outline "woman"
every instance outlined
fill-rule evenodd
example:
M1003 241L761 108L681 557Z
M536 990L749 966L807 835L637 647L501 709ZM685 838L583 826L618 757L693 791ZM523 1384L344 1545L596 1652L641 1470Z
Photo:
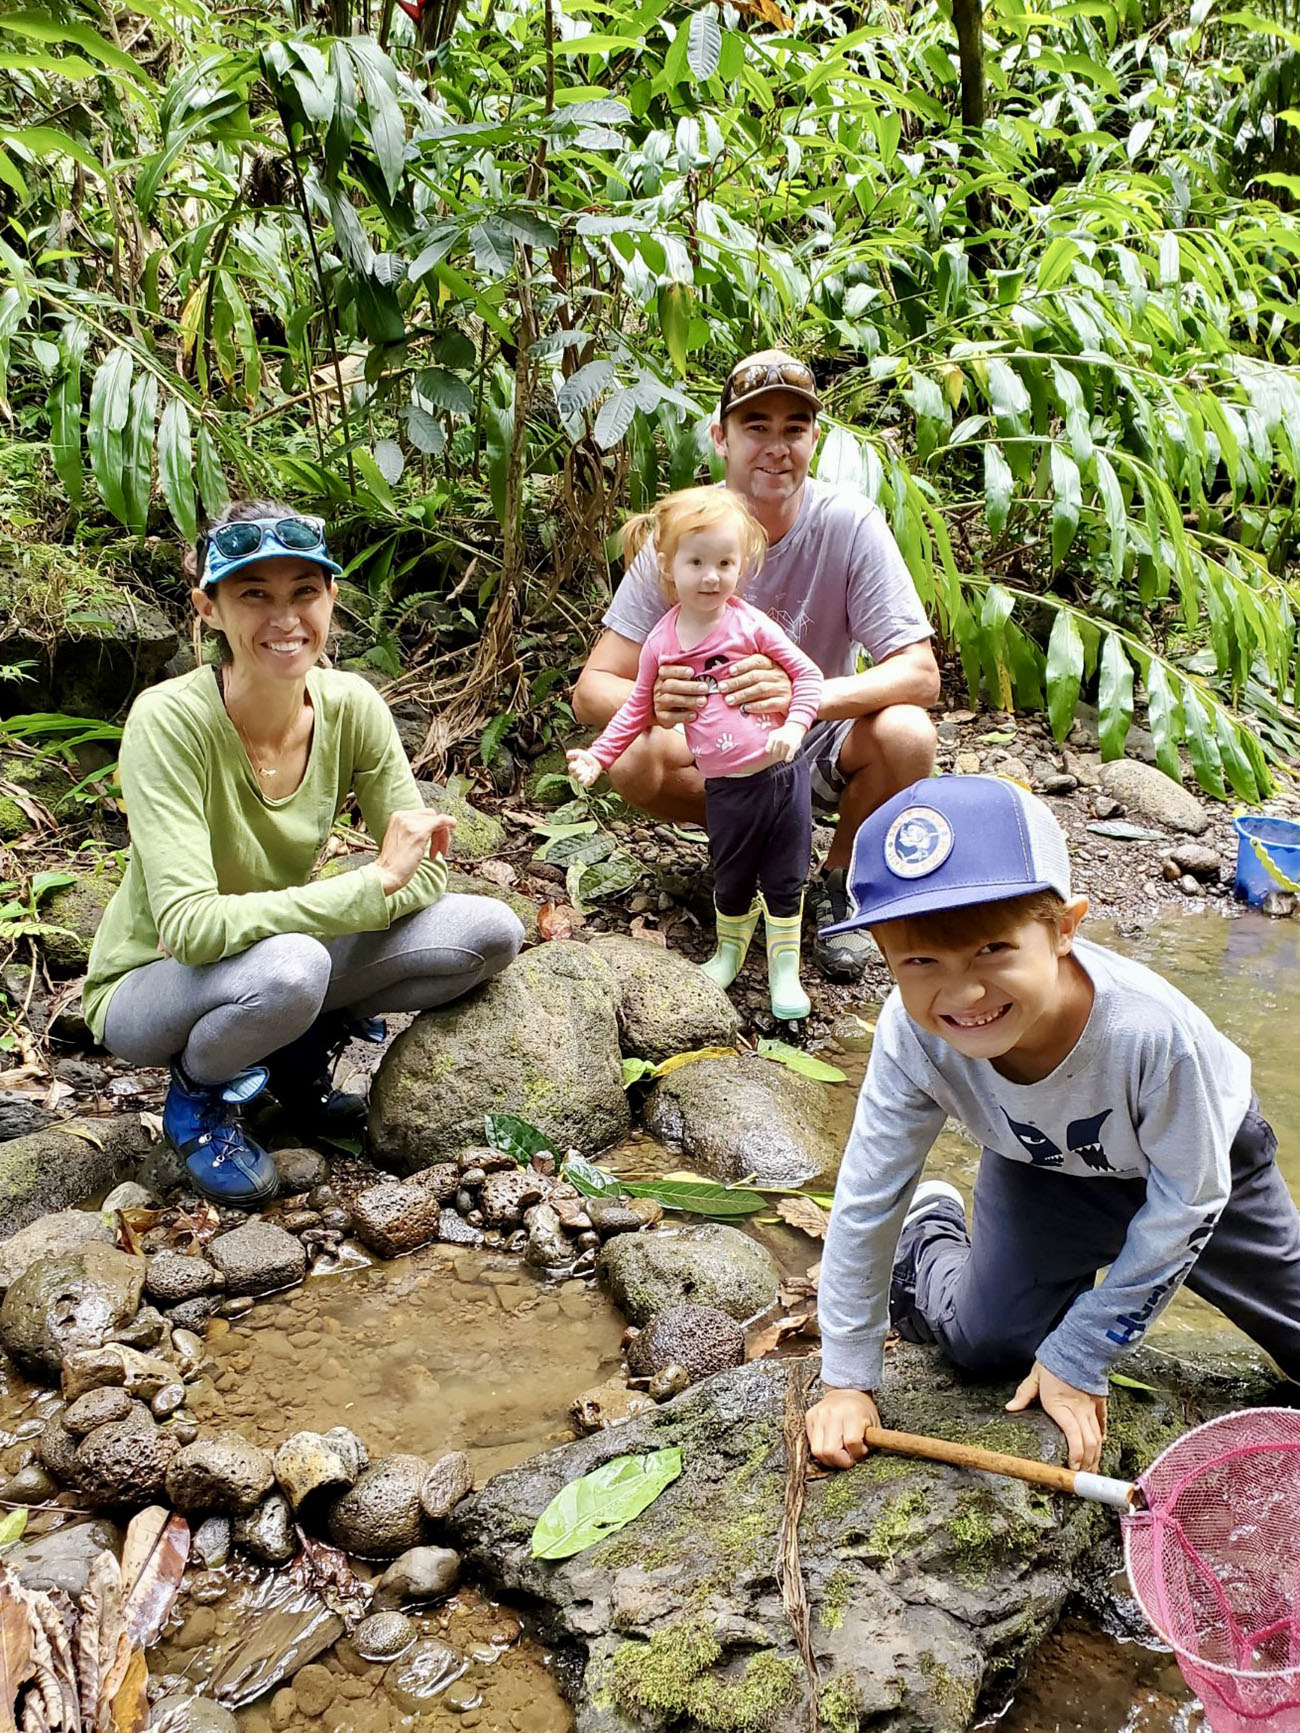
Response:
M524 936L514 912L493 899L444 893L452 818L424 808L390 714L377 693L360 677L317 666L325 650L337 588L321 522L264 502L234 504L186 559L200 621L223 634L229 658L146 690L133 705L122 740L120 766L132 844L129 868L95 940L84 996L88 1025L106 1047L131 1063L172 1068L163 1128L201 1193L219 1203L251 1208L275 1194L277 1176L271 1159L240 1125L240 1108L267 1086L305 1134L357 1124L365 1102L332 1089L331 1065L352 1033L382 1039L376 1012L425 1009L454 999L508 965ZM309 878L339 812L355 794L378 856L357 871L322 880Z

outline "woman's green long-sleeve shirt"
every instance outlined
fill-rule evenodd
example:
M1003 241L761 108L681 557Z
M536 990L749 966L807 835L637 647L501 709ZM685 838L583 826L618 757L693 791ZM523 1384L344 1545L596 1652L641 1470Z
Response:
M300 932L322 939L387 928L392 922L434 902L446 888L446 865L426 860L406 886L386 897L376 865L308 883L340 809L354 792L370 835L381 841L392 812L419 809L423 804L390 714L379 694L357 675L315 668L306 677L315 716L309 759L300 787L283 799L268 798L225 709L213 668L204 667L145 691L132 706L121 745L120 772L131 838L130 863L95 938L83 998L86 1020L97 1039L102 1039L109 1000L123 976L166 955L195 967L241 953L263 937Z

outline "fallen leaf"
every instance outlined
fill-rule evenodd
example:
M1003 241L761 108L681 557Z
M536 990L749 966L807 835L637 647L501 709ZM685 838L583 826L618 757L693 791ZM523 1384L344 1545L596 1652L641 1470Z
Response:
M629 934L633 938L654 943L667 949L667 939L664 933L656 926L649 926L645 916L637 916L629 923Z
M746 1359L751 1361L768 1355L786 1338L806 1332L805 1328L816 1316L810 1311L800 1313L781 1318L751 1335L746 1342Z
M541 936L546 940L565 940L572 937L575 912L569 905L547 902L540 907L538 915L538 926Z
M147 1692L149 1673L143 1650L136 1648L131 1652L125 1674L110 1703L110 1724L115 1733L142 1733L149 1720L149 1704Z
M490 859L478 864L478 875L486 878L503 889L512 887L516 882L518 877L516 869L508 862L496 859Z
M121 1565L126 1626L133 1643L142 1649L150 1647L161 1632L181 1584L190 1548L190 1529L186 1519L160 1506L152 1506L138 1513L129 1524L124 1541Z
M56 1111L63 1101L75 1095L75 1091L71 1085L59 1080L53 1080L50 1085L44 1097L42 1105L49 1111Z
M76 1124L69 1123L62 1125L58 1128L63 1134L74 1136L94 1145L102 1151L105 1147L103 1140L99 1135L88 1127Z
M146 1111L142 1111L138 1116L141 1125L149 1135L151 1141L156 1143L161 1140L164 1134L162 1115Z
M698 1049L672 1055L660 1063L657 1069L657 1075L661 1077L668 1075L681 1067L704 1059L734 1057L736 1052L734 1047L708 1046Z
M806 1196L781 1197L775 1206L778 1214L787 1222L815 1239L824 1239L829 1225L829 1213Z
M141 1252L141 1239L161 1218L163 1211L158 1209L133 1208L115 1211L117 1221L117 1243L119 1248L135 1254Z
M31 1620L25 1603L7 1577L0 1579L0 1728L5 1733L16 1733L14 1710L18 1692L23 1683L33 1675L32 1639Z

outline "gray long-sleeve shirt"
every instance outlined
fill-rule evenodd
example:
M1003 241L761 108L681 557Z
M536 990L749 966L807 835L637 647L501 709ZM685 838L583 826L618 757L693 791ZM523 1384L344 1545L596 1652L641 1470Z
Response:
M839 1177L823 1260L819 1302L825 1384L873 1391L881 1377L891 1266L904 1216L931 1146L949 1116L959 1121L976 1140L1002 1157L1043 1168L1045 1185L1059 1172L1097 1180L1145 1178L1147 1197L1130 1224L1122 1249L1099 1286L1081 1295L1038 1350L1040 1363L1077 1389L1103 1395L1110 1367L1145 1331L1185 1278L1230 1194L1230 1147L1251 1102L1250 1060L1190 1000L1151 970L1093 943L1078 939L1073 952L1093 983L1095 1002L1075 1048L1047 1078L1028 1085L1008 1081L987 1060L969 1059L911 1022L895 989L882 1012Z

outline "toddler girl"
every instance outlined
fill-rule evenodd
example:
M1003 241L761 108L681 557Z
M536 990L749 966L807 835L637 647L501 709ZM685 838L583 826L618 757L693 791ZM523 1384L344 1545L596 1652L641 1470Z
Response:
M762 890L772 1011L779 1019L802 1019L811 1009L798 977L803 890L811 853L811 798L808 765L798 749L818 711L823 683L819 669L771 619L737 595L745 575L760 568L766 549L766 535L737 492L705 486L676 492L625 525L621 542L627 563L653 535L662 586L672 605L642 646L634 691L589 749L568 752L570 773L589 787L654 720L654 688L661 664L687 665L708 688L708 700L684 732L705 779L707 832L714 869L717 948L703 969L720 987L729 987L738 974L757 924ZM716 688L733 663L758 652L790 674L793 695L785 722L730 706Z

